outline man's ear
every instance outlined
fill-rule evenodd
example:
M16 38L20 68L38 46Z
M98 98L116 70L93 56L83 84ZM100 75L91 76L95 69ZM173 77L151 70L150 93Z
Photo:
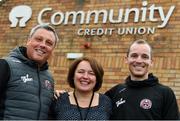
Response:
M151 59L151 64L150 62L151 68L153 66L154 60L155 59Z
M48 60L54 59L53 58L55 55L53 50L50 55Z
M26 43L26 45L28 45L30 41L30 39L29 37Z
M51 56L51 57L55 56L54 51L52 51Z
M126 55L124 58L126 65L128 62L128 57Z

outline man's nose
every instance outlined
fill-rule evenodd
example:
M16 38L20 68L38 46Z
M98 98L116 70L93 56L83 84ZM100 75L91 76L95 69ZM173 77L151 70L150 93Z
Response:
M136 62L142 62L143 60L141 56L138 56L136 60Z
M46 46L46 42L44 40L42 41L41 41L40 45L41 47L45 47Z

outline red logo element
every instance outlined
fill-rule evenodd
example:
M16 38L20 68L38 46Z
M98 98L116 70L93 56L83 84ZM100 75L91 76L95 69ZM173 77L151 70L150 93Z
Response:
M152 101L148 99L143 99L142 101L141 99L140 106L141 108L146 109L150 109L152 106Z

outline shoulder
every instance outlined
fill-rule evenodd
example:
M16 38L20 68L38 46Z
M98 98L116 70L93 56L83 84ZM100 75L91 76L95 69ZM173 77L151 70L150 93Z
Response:
M161 84L156 84L158 85L154 86L154 89L161 94L162 94L162 96L166 98L175 97L174 91L168 86Z
M4 78L5 80L5 78L10 76L10 69L9 65L5 59L0 59L0 79L2 75L3 80Z
M117 85L116 85L105 92L105 96L106 95L111 98L112 96L117 94L118 92L119 94L119 90L120 91L126 87L126 85L124 84L119 84Z
M157 91L158 90L164 92L172 92L173 91L170 87L159 83L159 85L158 83L155 87Z
M4 59L0 59L0 67L2 71L2 68L4 72L5 71L9 70L9 66L8 62Z
M9 66L7 61L4 59L0 59L0 67L8 67Z
M112 103L111 99L107 96L103 94L99 93L99 106L100 104L102 108L103 106L107 112L108 109L110 113L111 110L112 108Z
M104 106L110 108L112 108L112 103L111 99L107 96L103 94L100 93L99 96L99 103Z
M124 84L118 84L108 90L109 91L117 91L122 89L127 86L123 83Z
M99 93L99 98L105 101L106 101L110 102L111 100L107 95Z

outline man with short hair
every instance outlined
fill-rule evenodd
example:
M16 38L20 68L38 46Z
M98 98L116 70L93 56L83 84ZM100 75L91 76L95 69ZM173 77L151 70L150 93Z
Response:
M50 57L58 41L58 37L56 32L51 26L47 25L36 25L31 31L25 48L24 46L17 47L10 52L9 56L4 59L0 59L0 119L11 120L39 120L48 119L48 112L53 98L54 86L54 81L52 76L48 70L48 65L47 61Z
M157 77L156 77L151 73L149 73L149 70L152 65L152 49L150 45L144 40L137 40L132 43L129 48L127 53L126 62L128 64L129 68L130 74L126 79L124 84L119 84L109 90L105 93L108 96L112 99L113 111L111 117L112 120L167 120L172 120L177 119L179 118L178 113L178 107L175 96L173 92L170 88L159 83L159 81Z

